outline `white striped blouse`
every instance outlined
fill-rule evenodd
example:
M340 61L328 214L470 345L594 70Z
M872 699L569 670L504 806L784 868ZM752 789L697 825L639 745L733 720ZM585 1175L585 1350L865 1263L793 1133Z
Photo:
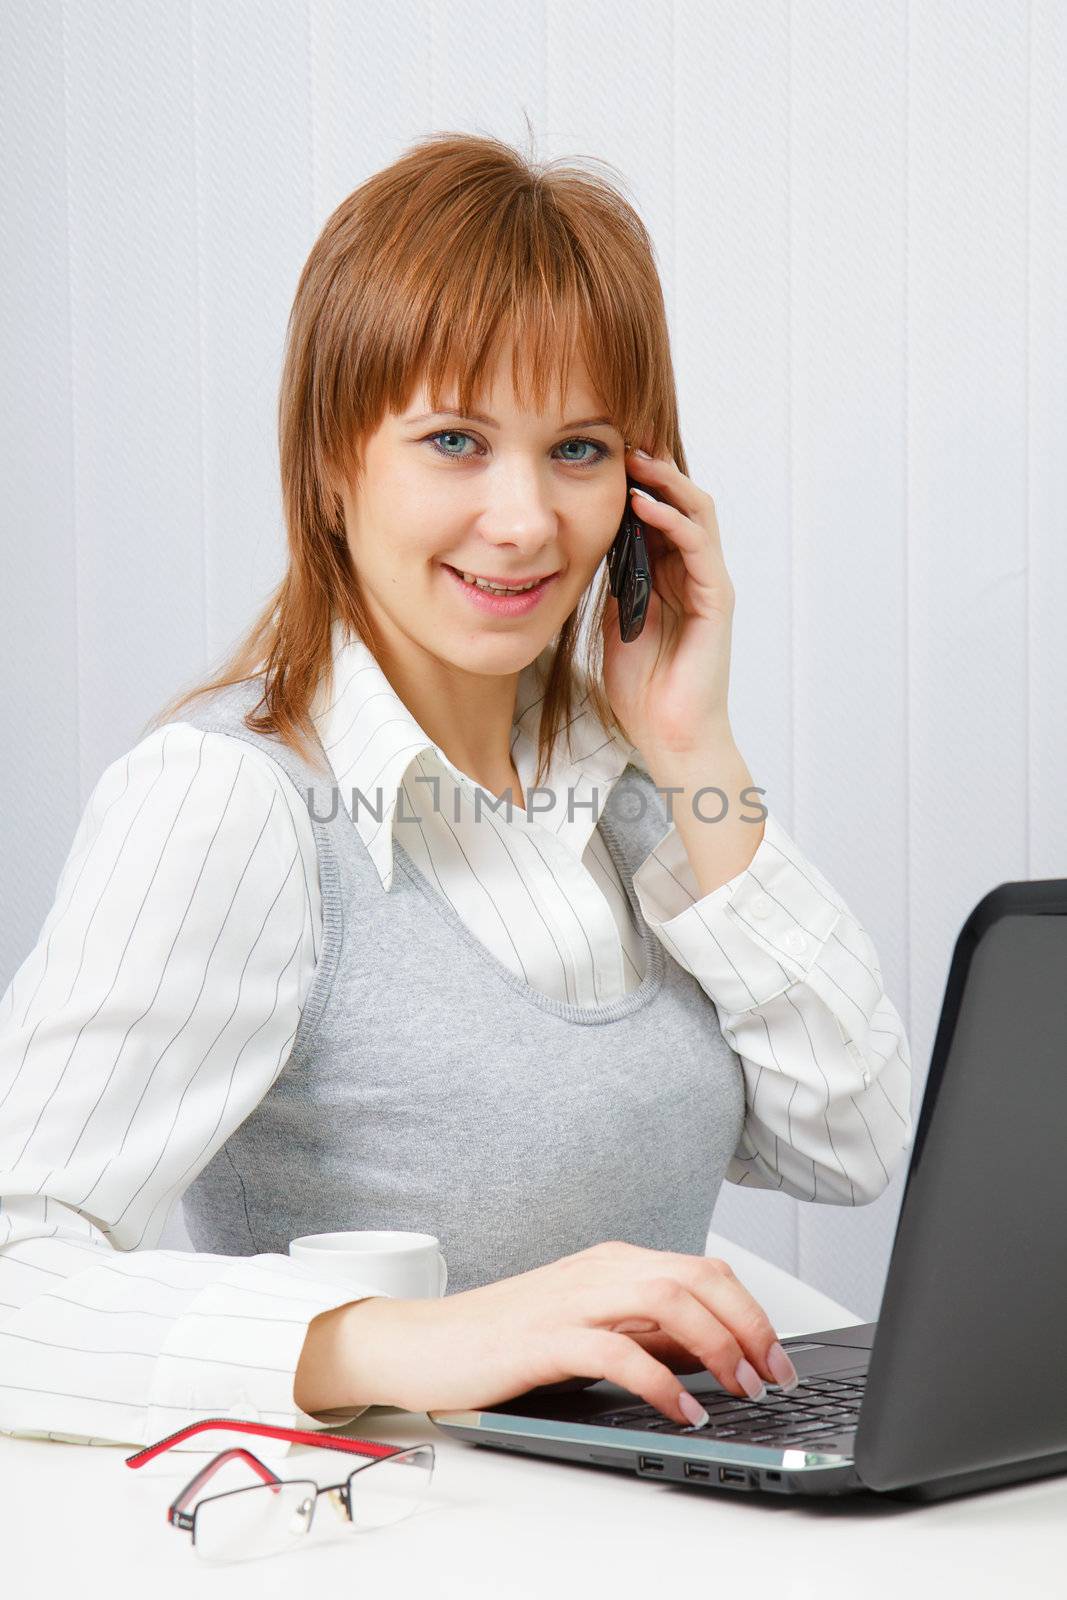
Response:
M284 1254L231 1257L157 1247L167 1217L183 1191L266 1093L286 1062L319 953L322 925L315 840L306 798L260 748L177 720L155 730L105 770L89 799L39 937L0 1001L0 1432L104 1443L151 1441L207 1414L317 1429L358 1415L364 1407L314 1418L296 1407L291 1387L309 1320L319 1312L376 1290L326 1283ZM770 813L750 866L709 894L701 895L674 825L633 876L646 922L706 992L744 1073L747 1109L740 1143L725 1173L728 1181L837 1205L865 1204L883 1191L911 1136L909 1048L868 934ZM486 794L427 738L362 642L334 628L333 679L311 709L339 793L389 892L396 838L476 935L529 984L573 1004L604 1004L640 983L641 948L627 898L595 823L635 747L609 735L584 699L540 789L534 790L544 654L519 676L512 753L526 803L493 812ZM217 1436L199 1436L188 1448L220 1449Z

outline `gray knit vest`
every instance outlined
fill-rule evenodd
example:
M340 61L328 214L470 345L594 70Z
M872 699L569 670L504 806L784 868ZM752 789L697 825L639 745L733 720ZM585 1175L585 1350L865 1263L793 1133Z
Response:
M182 1196L185 1223L197 1249L231 1255L282 1252L296 1235L347 1229L404 1229L437 1235L449 1268L448 1293L467 1290L611 1239L688 1254L702 1254L724 1170L740 1139L745 1087L739 1059L723 1038L711 998L663 948L644 920L631 880L637 868L668 830L665 806L650 777L631 763L613 786L597 825L621 875L645 949L644 981L626 996L594 1007L567 1003L527 985L472 934L438 888L422 875L395 833L393 886L386 891L328 767L318 773L278 739L249 731L242 717L261 700L262 678L212 694L181 720L259 745L294 783L313 820L322 896L323 932L319 958L288 1059L264 1097L211 1158Z

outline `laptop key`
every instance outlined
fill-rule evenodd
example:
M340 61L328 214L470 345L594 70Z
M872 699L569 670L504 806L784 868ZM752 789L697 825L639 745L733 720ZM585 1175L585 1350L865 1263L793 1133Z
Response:
M783 1436L786 1441L795 1438L805 1438L817 1433L824 1433L832 1431L820 1423L808 1423L784 1430Z
M732 1436L738 1438L777 1438L786 1434L791 1431L785 1425L774 1427L762 1427L757 1424L753 1424L732 1431Z

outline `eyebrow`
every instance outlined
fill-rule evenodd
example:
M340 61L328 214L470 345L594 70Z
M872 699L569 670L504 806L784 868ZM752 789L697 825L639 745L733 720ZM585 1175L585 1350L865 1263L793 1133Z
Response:
M487 415L476 412L464 413L446 408L440 411L423 413L406 419L412 425L421 423L437 417L455 417L461 420L472 420L494 427L500 427L499 422ZM600 426L614 426L611 418L602 416L568 420L559 425L561 429Z

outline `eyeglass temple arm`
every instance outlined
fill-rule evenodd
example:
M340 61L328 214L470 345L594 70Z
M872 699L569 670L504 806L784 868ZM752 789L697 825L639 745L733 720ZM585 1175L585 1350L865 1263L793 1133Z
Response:
M184 1488L168 1509L168 1521L174 1522L177 1516L206 1482L222 1467L233 1459L242 1459L271 1487L277 1489L283 1481L255 1456L240 1446L222 1452L205 1465Z
M227 1417L214 1417L202 1419L186 1425L168 1436L126 1457L125 1464L132 1468L141 1467L169 1448L181 1441L202 1431L213 1430L234 1431L310 1445L320 1449L332 1449L376 1458L396 1454L397 1446L368 1440L332 1437L308 1430L295 1429Z

